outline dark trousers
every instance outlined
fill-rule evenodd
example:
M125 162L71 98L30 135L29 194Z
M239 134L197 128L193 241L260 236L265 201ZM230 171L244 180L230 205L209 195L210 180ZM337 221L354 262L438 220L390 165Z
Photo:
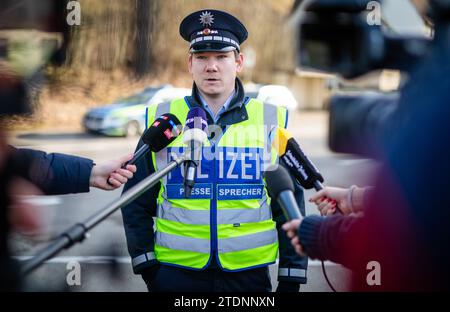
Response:
M218 268L212 268L201 271L198 271L163 265L162 264L151 281L147 281L147 287L149 291L156 292L270 292L272 289L270 276L268 266L259 268L236 272L225 272Z

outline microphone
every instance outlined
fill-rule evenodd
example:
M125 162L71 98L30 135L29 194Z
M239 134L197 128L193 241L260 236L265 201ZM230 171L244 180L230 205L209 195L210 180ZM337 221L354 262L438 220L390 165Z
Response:
M151 150L154 152L158 152L175 140L180 133L179 126L181 126L181 123L175 115L168 113L166 113L155 119L151 126L146 129L142 136L142 140L144 143L134 155L132 159L126 162L122 167L123 168L130 164L133 165L142 157Z
M302 219L299 208L294 196L294 186L291 177L288 172L283 166L279 165L270 165L264 173L264 176L267 184L267 188L271 197L277 200L280 205L285 216L287 220Z
M323 189L324 178L308 157L303 152L299 145L287 130L279 127L277 130L272 146L275 148L283 163L295 177L302 187L306 189L311 189L313 188L318 191ZM341 209L336 204L336 210L342 213Z
M279 127L277 131L272 145L276 150L280 158L302 187L306 189L311 189L313 188L317 191L323 189L322 182L324 182L324 178L315 166L303 152L299 145L287 130Z
M195 183L195 179L198 162L201 157L203 144L207 139L206 130L208 126L205 112L202 108L194 107L189 111L187 115L183 137L183 143L188 146L189 159L184 163L184 193L186 198L189 198Z
M151 151L156 152L160 151L176 139L176 138L180 133L179 125L181 128L181 123L178 118L174 114L166 113L157 118L148 129L146 129L142 136L142 138L144 145L139 148L137 152L135 152L133 158L122 165L121 168L125 169L127 165L132 165L134 164L147 153L151 150ZM114 186L110 182L110 177L108 177L107 182L109 185Z

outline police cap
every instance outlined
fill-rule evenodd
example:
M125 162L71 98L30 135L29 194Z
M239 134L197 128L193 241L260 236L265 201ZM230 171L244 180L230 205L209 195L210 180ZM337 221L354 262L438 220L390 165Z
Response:
M247 28L235 17L223 11L206 9L192 13L182 20L179 31L181 36L190 43L190 52L196 52L217 51L224 52L236 50L240 51L240 44L246 40L248 36Z

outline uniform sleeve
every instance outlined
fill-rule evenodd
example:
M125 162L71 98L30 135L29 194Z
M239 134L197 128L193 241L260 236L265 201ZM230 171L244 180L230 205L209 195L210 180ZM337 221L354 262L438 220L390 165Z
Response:
M89 182L93 164L93 160L81 157L57 153L46 153L42 151L27 149L18 149L11 147L13 155L13 164L16 173L37 186L47 195L53 195L74 193L89 192Z
M130 255L132 259L133 270L135 274L141 274L145 269L150 267L157 263L155 259L154 250L154 234L153 227L154 223L153 218L156 214L157 198L160 187L160 182L145 192L131 203L121 208L128 249ZM124 185L123 193L125 192L150 175L155 172L151 159L151 154L149 153L136 163L137 171L132 179L131 179ZM139 149L144 143L140 140L136 149Z

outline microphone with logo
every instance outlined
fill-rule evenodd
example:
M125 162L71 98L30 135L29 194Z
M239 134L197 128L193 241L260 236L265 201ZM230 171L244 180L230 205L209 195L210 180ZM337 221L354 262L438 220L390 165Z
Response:
M201 158L203 144L207 139L206 131L208 126L205 111L201 108L195 107L188 112L183 135L183 143L187 145L188 160L184 164L184 193L186 198L189 198L195 183L196 172L198 164Z
M301 186L306 189L311 189L313 188L318 191L323 189L324 178L308 157L303 152L299 145L288 131L282 128L277 128L277 130L272 145L276 150L282 162L294 176ZM342 212L340 208L336 206L337 211Z
M181 123L175 115L168 113L162 115L155 119L151 126L146 129L142 136L142 140L144 144L134 154L133 158L122 165L122 169L126 168L127 165L133 165L146 154L150 151L158 152L167 146L179 136L181 132ZM111 185L108 178L107 182Z
M271 197L275 199L280 205L285 216L287 220L302 219L299 208L294 196L294 186L291 177L288 172L283 166L279 165L270 165L264 173L265 181L266 179L267 188Z

